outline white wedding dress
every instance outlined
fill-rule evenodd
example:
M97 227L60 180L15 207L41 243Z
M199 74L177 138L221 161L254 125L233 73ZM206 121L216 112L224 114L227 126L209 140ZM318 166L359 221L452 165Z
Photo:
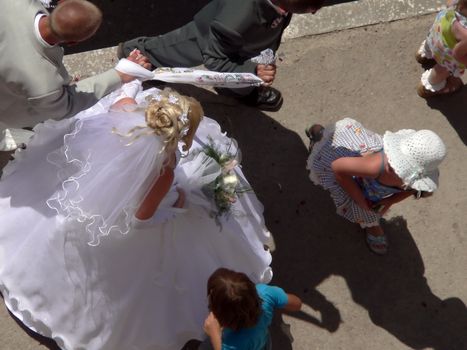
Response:
M262 215L263 208L252 191L240 195L228 214L216 220L212 217L213 201L201 192L201 186L219 175L219 166L199 150L212 139L218 148L236 151L236 144L222 133L217 122L205 117L200 124L192 149L187 157L181 158L175 170L175 183L152 219L143 222L134 220L132 213L149 185L148 178L159 172L163 153L159 152L162 143L154 136L141 136L128 146L128 139L111 132L112 127L123 133L135 125L144 124L142 113L107 112L113 94L72 119L46 122L36 127L36 133L26 150L16 151L15 160L6 165L0 184L0 291L9 310L29 328L56 341L62 349L109 350L178 350L191 338L203 339L203 322L208 313L206 283L211 273L221 266L244 272L255 282L269 282L272 276L270 268L271 254L264 247L271 239ZM185 209L171 208L178 195L175 186L184 189L187 195ZM137 101L144 101L144 95L157 93L156 88L138 94ZM247 184L238 165L234 170L243 183Z

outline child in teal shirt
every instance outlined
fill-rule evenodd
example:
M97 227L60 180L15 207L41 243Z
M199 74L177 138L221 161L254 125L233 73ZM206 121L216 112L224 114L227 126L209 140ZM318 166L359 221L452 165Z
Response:
M265 350L272 349L269 332L269 328L276 308L292 311L299 311L301 307L301 300L293 294L287 294L282 288L261 284L255 285L245 274L226 269L222 267L213 273L208 281L208 294L210 313L205 322L205 330L209 337L200 347L200 349L229 350Z

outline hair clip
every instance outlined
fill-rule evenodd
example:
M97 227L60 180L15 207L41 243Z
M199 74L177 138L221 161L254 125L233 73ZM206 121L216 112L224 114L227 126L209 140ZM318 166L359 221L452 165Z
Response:
M178 118L179 121L184 125L190 124L189 123L189 121L187 113L182 113L184 114L181 114Z
M174 95L170 94L169 93L168 101L169 103L174 104L178 104L179 102L179 98Z
M179 136L180 134L180 138L182 138L188 135L189 129L189 128L190 127L187 126L183 127L180 131Z

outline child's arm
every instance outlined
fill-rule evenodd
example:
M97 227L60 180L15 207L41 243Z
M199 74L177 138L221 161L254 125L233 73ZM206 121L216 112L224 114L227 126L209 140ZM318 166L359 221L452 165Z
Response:
M371 210L367 201L363 193L360 188L354 180L352 176L363 177L368 177L375 178L379 175L381 163L381 156L376 156L371 155L364 157L345 157L337 159L332 162L331 166L334 173L339 184L360 207L367 210Z
M291 294L287 293L288 302L287 303L283 308L284 310L294 312L300 311L302 306L302 302L300 298L293 294Z
M222 346L222 330L220 325L218 321L212 312L210 312L204 323L204 329L205 333L209 336L212 346L214 350L221 350Z
M160 203L165 196L169 190L171 186L174 179L174 173L172 167L169 165L163 169L162 173L153 185L135 213L135 217L140 220L146 220L152 217L157 209Z

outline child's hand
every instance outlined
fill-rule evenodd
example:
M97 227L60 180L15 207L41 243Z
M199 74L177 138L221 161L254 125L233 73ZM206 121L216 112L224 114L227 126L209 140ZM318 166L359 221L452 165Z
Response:
M212 337L218 335L220 335L222 331L219 323L217 319L212 312L210 312L204 323L204 330L208 336Z
M204 323L204 330L209 337L211 341L212 347L216 350L221 350L222 344L222 329L218 321L212 312L210 312Z

